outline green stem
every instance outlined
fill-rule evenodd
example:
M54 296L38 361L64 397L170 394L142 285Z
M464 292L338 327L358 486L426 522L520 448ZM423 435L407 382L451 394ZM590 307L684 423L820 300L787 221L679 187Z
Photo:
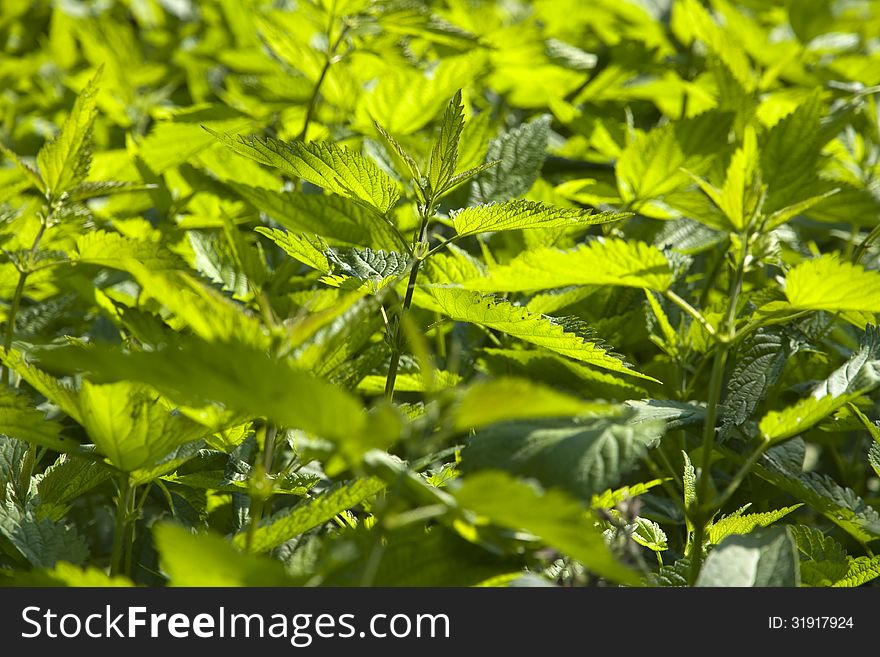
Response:
M10 348L14 337L14 326L24 292L26 281L31 271L29 268L31 263L27 261L26 266L19 270L19 277L13 297L9 313L6 319L6 328L4 336L3 349L6 354ZM41 220L41 224L29 250L31 261L36 253L40 242L52 217L53 213L50 209L46 218ZM11 385L11 369L4 364L2 368L2 379L7 385Z
M429 202L424 206L417 238L414 242L413 252L413 258L404 299L399 312L392 342L392 352L386 379L385 396L388 401L393 401L393 394L402 350L403 334L403 324L411 304L421 263L425 256L421 255L427 240L427 230L430 219L433 214L433 203Z
M275 424L270 424L266 430L264 448L264 465L266 476L270 473L272 469L274 456L275 441L277 436L278 428Z
M267 477L271 471L274 457L274 446L278 428L275 424L269 423L265 429L263 452L263 461L257 467L253 475L253 481L255 481L255 488L251 490L251 501L245 551L250 552L253 546L255 535L267 503L271 495L272 481Z
M251 500L250 515L246 538L245 551L251 553L257 528L262 517L262 514L265 504L264 500L260 497L256 496L252 496Z
M441 250L447 246L453 244L459 240L461 236L456 235L444 240L443 240L434 247L427 252L425 256L426 258L429 257L438 251Z
M333 43L327 53L324 64L307 105L306 114L303 126L296 140L302 141L305 140L309 125L313 117L317 104L321 88L324 82L330 67L334 62L337 51L349 28L349 25L344 25L337 38ZM328 30L328 37L332 26L331 22L331 26Z
M858 264L871 244L879 238L880 238L880 224L875 226L861 242L855 250L852 257L853 264Z
M10 310L6 319L6 324L3 345L5 355L11 346L14 336L14 327L16 318L19 311L25 285L28 275L28 271L20 271L18 280L11 303ZM3 376L3 380L7 386L11 386L11 369L4 364L2 368Z
M24 268L19 271L19 276L12 300L9 313L6 319L6 325L3 343L4 356L9 353L14 337L14 326L20 307L27 279L31 270ZM37 460L37 444L29 443L19 476L20 488L26 495L30 482ZM30 255L32 259L37 250L40 241L51 217L51 211L48 217L43 220L30 248ZM7 386L11 386L11 368L4 364L0 367L1 379ZM28 268L31 262L27 262Z
M728 249L730 240L729 238L725 238L721 245L718 256L714 261L711 269L704 283L703 289L700 295L699 303L701 307L707 307L708 299L723 265L725 259L725 255Z
M790 313L783 313L776 315L770 314L764 317L751 321L736 333L734 342L737 343L744 339L754 332L761 328L777 324L786 324L814 311L808 310L803 310Z
M695 319L713 338L717 336L714 328L702 314L685 300L670 289L664 293L666 297Z
M117 502L114 535L110 561L110 576L115 576L119 574L123 565L124 542L126 537L126 528L130 504L129 499L131 491L129 478L127 473L123 473L120 477L119 482L119 490Z
M689 510L694 528L694 533L691 552L691 566L689 580L691 587L696 583L702 566L703 556L703 540L705 536L706 526L716 510L708 501L712 485L711 469L712 461L712 453L714 448L718 406L720 402L726 365L736 332L735 322L738 302L743 284L747 254L748 236L742 238L743 250L734 276L731 282L728 307L721 333L716 336L717 343L708 391L706 419L703 432L700 470L696 487L695 509Z
M131 571L133 551L135 536L135 521L137 516L136 507L136 487L130 486L128 491L126 511L126 523L123 544L123 553L124 551L122 574L128 577L131 577Z
M439 313L435 313L435 320L434 324L435 330L435 337L437 353L440 358L445 359L447 355L446 348L446 340L441 326L443 319Z
M755 449L743 463L721 495L715 500L712 506L713 510L721 509L731 498L748 475L754 465L770 446L770 442L762 440L758 447Z

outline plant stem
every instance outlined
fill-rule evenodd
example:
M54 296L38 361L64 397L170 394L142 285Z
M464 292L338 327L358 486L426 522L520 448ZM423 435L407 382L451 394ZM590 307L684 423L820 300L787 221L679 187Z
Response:
M119 574L123 565L124 542L126 537L126 528L128 517L130 503L129 499L131 492L129 477L127 473L123 473L119 479L119 490L116 513L114 535L110 561L110 576L115 576Z
M749 473L754 465L769 447L770 443L766 440L762 440L758 447L753 451L743 463L721 495L715 501L712 505L714 509L720 509L725 505L737 490Z
M665 296L687 313L697 320L700 325L705 329L710 336L716 337L716 332L714 328L702 314L685 300L670 289L665 292Z
M25 271L20 271L18 280L11 303L10 310L6 319L6 325L3 344L4 354L10 349L13 340L15 320L19 310L28 273ZM2 368L3 375L2 379L7 386L11 386L11 369L4 364Z
M274 446L278 428L273 422L266 426L264 439L263 460L257 467L254 473L255 489L251 490L251 501L245 551L251 552L256 532L268 500L271 496L272 483L268 476L271 471L274 455Z
M336 53L350 26L344 24L337 38L329 48L325 61L307 105L306 114L303 126L297 138L300 141L304 141L307 135L308 128L315 111L320 91L330 67L334 62ZM328 29L328 37L332 27L332 21L331 25Z
M17 315L19 311L25 287L26 281L30 273L30 268L22 268L19 272L19 276L12 300L9 312L6 319L6 327L4 337L3 346L4 354L8 351L12 344L14 336L14 328ZM29 252L31 259L35 255L40 241L44 234L52 213L50 212L47 218L41 221L40 227L31 245ZM4 364L2 366L2 379L7 385L11 385L11 369ZM26 264L30 267L30 261Z
M130 486L128 490L126 512L126 522L123 546L123 553L124 551L122 574L130 578L135 535L136 507L136 487Z
M9 313L7 317L3 343L3 351L5 356L11 347L14 337L15 322L19 311L27 279L32 270L29 268L31 263L27 262L28 268L22 268L19 272L19 276L12 300ZM28 442L28 447L19 477L20 487L26 494L37 460L37 444ZM35 254L52 215L50 210L46 219L42 220L40 227L33 241L29 251L31 260ZM0 378L7 386L11 386L11 368L4 364L0 368Z
M691 552L691 564L689 582L691 586L695 585L701 569L703 558L703 543L707 525L718 508L708 502L710 491L712 487L711 467L712 461L711 457L714 448L718 406L720 402L726 365L736 332L735 324L738 300L742 289L747 255L748 235L742 241L742 253L731 283L727 312L720 334L716 336L717 343L708 391L706 419L703 432L701 462L696 489L695 509L689 510L694 528L694 533Z
M715 440L715 432L718 406L729 348L728 344L720 343L717 348L710 380L706 420L704 425L700 471L696 489L696 510L687 510L692 513L691 519L694 526L694 533L691 552L691 567L689 581L691 587L695 584L702 566L702 547L707 523L711 517L702 507L709 494L711 479L711 455Z
M880 237L880 224L875 226L861 242L852 254L852 261L854 264L858 264L870 245Z
M770 314L750 322L737 332L733 342L739 342L747 337L758 329L777 324L785 324L801 317L809 314L814 311L808 310L804 310L791 313Z
M278 428L274 423L267 425L265 437L264 450L264 465L266 476L270 473L273 465L275 441L276 439Z
M413 258L404 299L399 312L392 342L392 352L386 379L385 396L388 401L393 401L393 395L402 348L403 336L403 323L411 305L420 266L424 257L422 252L427 240L427 230L430 219L433 214L433 204L432 199L424 206L417 238L414 242L413 251Z

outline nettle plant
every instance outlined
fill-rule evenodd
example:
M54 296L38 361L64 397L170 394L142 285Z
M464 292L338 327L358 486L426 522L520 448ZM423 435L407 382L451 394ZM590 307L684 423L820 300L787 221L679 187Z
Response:
M362 72L355 45L383 53L386 24L356 3L347 16L309 4L323 30L324 51L303 50L287 13L258 24L273 60L245 60L243 81L278 64L303 69L291 79L301 110L274 123L268 105L231 86L222 105L197 105L173 112L146 134L146 120L113 113L133 136L127 152L92 153L96 127L108 139L99 111L101 70L86 83L57 134L30 160L3 146L10 204L3 214L0 292L4 300L0 424L0 574L9 583L77 585L482 585L533 584L659 586L859 586L879 577L880 516L871 505L880 471L880 427L875 393L880 383L880 300L876 216L852 220L853 231L826 235L848 205L874 209L878 119L871 88L818 84L792 98L774 95L779 76L803 82L805 71L751 70L760 49L738 50L700 3L682 2L669 26L635 8L623 16L665 48L681 47L681 64L643 52L644 62L690 89L659 123L651 112L620 111L590 106L591 84L577 88L588 54L553 38L545 68L572 88L542 100L554 115L515 110L500 135L477 38L438 20L413 29L433 43L478 51L445 59L426 76L403 67L356 103L345 95ZM508 102L533 109L531 96L514 87ZM116 166L124 181L102 179ZM785 62L808 56L799 45ZM512 84L497 68L494 83Z

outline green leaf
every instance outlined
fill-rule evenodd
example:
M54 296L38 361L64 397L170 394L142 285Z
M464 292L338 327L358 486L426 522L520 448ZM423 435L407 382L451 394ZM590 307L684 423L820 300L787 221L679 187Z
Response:
M213 282L217 284L237 298L246 298L250 292L249 280L246 274L240 270L236 263L228 243L224 236L214 232L200 231L188 231L188 239L194 253L193 265L201 273Z
M367 247L362 249L356 248L343 249L337 248L329 248L326 253L328 260L334 264L336 269L346 276L350 276L369 284L370 290L374 293L386 285L394 282L408 270L410 259L408 255L395 252L387 252L380 250L373 250Z
M629 400L624 404L634 412L628 418L628 424L638 424L644 422L653 422L662 421L668 431L690 426L700 425L705 421L706 409L696 404L671 400L662 400L651 399L647 400Z
M154 527L153 532L162 570L168 577L170 586L193 587L282 586L293 583L286 574L283 565L274 559L240 552L220 536L212 534L193 534L185 528L168 523L159 523Z
M37 485L37 490L40 500L40 512L45 514L45 509L54 507L63 509L70 503L83 494L108 480L114 472L103 463L81 458L72 457L63 453L55 462L44 471Z
M836 524L860 542L864 543L880 538L880 514L853 491L838 484L829 476L816 472L802 472L806 444L797 438L770 449L755 466L755 474L807 504Z
M402 392L431 392L453 388L464 380L460 375L444 370L434 370L430 372L430 383L426 383L426 376L422 372L398 374L395 383L395 390ZM368 394L377 395L384 394L386 378L386 374L370 374L363 377L357 385L358 391Z
M492 162L487 162L486 156L491 138L495 133L495 127L492 122L491 112L483 111L469 117L463 128L458 148L459 152L457 165L460 170L467 170L484 166Z
M257 348L268 348L269 340L267 332L258 318L242 305L230 299L219 291L182 271L153 271L133 260L124 262L125 269L132 274L141 287L140 303L150 299L171 312L176 322L169 322L177 330L184 326L200 337L209 341L240 341Z
M863 556L848 559L848 568L845 575L841 578L833 582L832 586L837 587L858 587L880 577L880 556L871 557Z
M728 436L734 427L742 426L751 416L760 402L764 400L771 387L778 381L786 363L796 350L795 344L782 333L768 330L759 330L739 347L735 366L727 386L727 394L724 400L722 414L722 436Z
M471 438L462 454L461 468L465 473L489 469L502 469L523 477L533 477L546 487L559 487L580 498L589 500L593 496L618 483L623 476L639 463L647 448L655 444L662 433L662 424L654 422L631 425L620 419L604 419L524 421L502 423L480 430Z
M101 65L77 98L68 116L57 137L43 146L36 157L48 196L56 199L83 181L87 176L91 163L91 146L93 126L97 115L96 100L98 85L103 69Z
M486 157L486 163L500 160L500 164L484 172L473 183L472 200L477 203L486 203L492 201L505 201L525 194L538 178L540 170L545 160L550 130L551 116L543 115L537 119L519 126L501 136L490 143Z
M591 508L598 509L610 510L621 502L636 497L645 493L655 487L662 484L665 480L661 479L655 479L647 482L626 486L616 489L609 489L600 494L594 495L591 502Z
M19 502L24 502L27 496L27 489L30 483L21 481L22 468L28 449L27 443L0 433L0 504L4 503L7 497L8 491L12 491ZM4 411L0 411L1 416Z
M382 127L378 122L374 121L373 124L377 131L391 147L405 165L412 180L415 184L414 189L419 196L419 200L424 202L421 188L422 176L420 168L414 159L395 138Z
M417 526L383 533L382 538L383 556L370 583L373 587L432 587L499 586L521 574L522 565L509 558L503 558L465 540L442 526L435 526L427 529ZM334 547L340 550L353 550L352 559L342 567L332 571L321 583L325 586L358 586L362 584L364 574L362 565L369 557L378 539L375 531L358 530L352 539Z
M487 276L465 281L463 285L469 289L484 291L530 291L557 288L572 285L616 285L664 291L672 284L672 273L667 259L659 249L641 242L634 242L617 239L595 240L568 251L551 248L541 248L525 251L505 265L491 265Z
M637 517L631 532L632 539L638 544L655 552L662 552L668 550L667 535L658 524L646 518Z
M687 38L680 36L688 46L693 38L703 42L711 53L715 55L739 84L744 92L751 92L755 89L757 81L742 43L737 40L735 32L725 26L719 26L708 10L696 0L685 0L675 6L675 13L681 12L682 16L674 16L673 20L687 25Z
M32 510L23 511L8 500L0 505L0 544L7 543L10 547L33 567L52 568L59 559L79 565L83 564L89 556L88 547L76 529L63 523L46 518L39 519Z
M776 124L765 137L761 150L761 165L764 181L768 187L768 194L764 208L765 212L773 212L813 195L818 178L819 159L823 143L820 123L823 110L820 90L816 90L797 105L795 110Z
M95 230L76 237L74 261L123 270L128 270L132 261L140 264L153 271L176 269L183 267L181 259L170 252L160 243L134 239L122 235L101 230Z
M216 139L201 126L220 132L232 132L253 129L255 121L226 105L199 105L177 109L168 120L156 122L149 133L137 146L137 155L147 169L157 175L161 175L192 160L196 156L217 144Z
M193 440L205 432L205 428L180 415L175 415L158 399L155 392L143 386L123 381L111 384L96 385L84 380L80 394L80 400L83 423L89 436L101 452L105 454L116 467L125 472L151 465L177 447Z
M253 533L251 551L258 553L268 551L281 544L323 524L336 516L378 493L385 488L385 482L374 477L353 480L337 487L314 498L305 500L292 509L285 509L264 520ZM243 549L248 543L248 530L235 534L232 540L233 545Z
M466 88L487 66L487 58L485 49L468 47L465 54L440 57L434 60L429 72L419 68L389 64L378 77L375 86L363 98L362 108L368 116L382 124L393 134L406 135L412 134L430 122L441 111L458 89ZM406 30L406 26L399 25L397 21L387 21L383 27L389 31ZM403 24L411 21L408 17L402 19Z
M123 352L111 347L95 345L89 348L67 348L41 352L41 357L60 368L89 372L96 381L134 381L150 385L177 402L195 406L215 402L252 417L268 417L284 426L299 428L329 439L358 441L365 421L359 402L342 390L316 378L284 361L271 359L265 352L237 342L206 342L193 337L179 335L169 339L165 347L149 352Z
M46 190L46 186L40 173L25 162L15 153L0 142L0 153L11 159L18 169L30 180L23 183L26 187L34 185L44 194Z
M452 177L447 185L447 191L450 191L475 177L480 173L498 165L501 162L497 160L492 162L488 162L466 170L456 174Z
M39 369L25 357L23 353L14 349L8 349L5 353L0 349L0 361L10 368L39 393L61 409L66 414L81 424L81 416L79 410L78 396L75 390ZM49 433L42 432L48 439ZM0 389L0 399L4 392Z
M290 177L303 179L337 194L351 198L376 209L381 213L386 213L394 206L400 195L399 185L370 160L355 152L331 142L285 142L268 137L233 135L226 135L207 130L221 141L237 152L264 164L277 168Z
M802 262L791 269L786 276L785 285L786 297L793 308L807 310L850 311L873 313L880 312L880 271L866 270L861 266L842 260L837 254L826 254L816 258Z
M379 449L373 449L364 456L363 463L366 472L374 477L380 479L398 495L407 500L416 506L450 509L456 509L455 499L447 492L429 483L428 478L416 472L404 461L397 457Z
M687 453L683 450L682 452L684 466L683 477L684 509L691 510L695 507L697 502L696 487L696 472ZM685 518L688 535L688 542L690 545L691 534L694 530L693 524L688 514L686 514Z
M772 441L782 441L805 431L850 401L880 386L880 332L876 326L868 325L865 333L860 342L860 348L840 367L814 388L811 396L779 412L771 412L764 416L759 426L765 438Z
M372 208L356 203L343 196L274 191L241 183L227 182L229 186L250 204L290 231L317 234L335 243L370 246L374 248L400 248L400 241L386 219Z
M836 194L838 194L840 190L836 188L820 194L810 197L804 200L795 202L780 209L775 211L768 217L763 229L767 231L775 229L798 215L806 213L810 209Z
M868 456L868 462L880 478L880 422L872 422L853 404L849 404L849 409L856 417L862 425L869 433L874 440L869 449Z
M716 545L729 536L739 534L748 534L757 527L767 527L802 506L800 503L789 507L762 513L743 514L745 507L739 511L713 522L709 528L709 542Z
M290 232L262 227L257 227L254 231L265 236L277 245L292 258L322 273L329 274L332 269L327 253L329 246L322 238L316 235L302 235Z
M3 386L0 390L0 433L19 440L29 442L61 452L78 452L81 444L73 440L61 436L61 426L58 422L46 418L45 414L34 407L24 395L16 393L13 389Z
M747 535L735 535L727 537L709 554L701 570L696 585L703 587L794 587L800 586L800 573L798 551L794 540L785 527L757 529Z
M567 331L559 321L548 317L531 313L508 302L470 291L453 288L430 287L421 289L429 301L436 305L438 310L455 321L470 322L493 329L590 365L650 380L652 379L631 369L621 360L612 356L597 343L584 338L576 333Z
M801 555L802 560L844 562L847 555L846 551L840 543L832 537L825 534L821 530L803 525L790 525L789 530L796 542Z
M459 90L451 100L440 122L440 133L432 148L428 176L430 188L435 196L441 193L449 182L455 171L458 158L458 147L464 125L464 110L461 100L461 91Z
M131 472L130 477L130 486L137 486L151 482L156 479L174 471L197 456L201 450L207 446L203 438L181 444L157 461L147 467L140 468Z
M297 363L317 375L324 377L334 377L346 364L351 362L370 340L375 333L382 325L382 320L377 308L377 303L366 300L362 300L350 305L339 313L335 320L320 328L297 350Z
M484 232L546 228L567 228L606 223L620 219L626 216L609 212L594 214L592 210L551 206L540 202L519 199L505 202L496 202L485 205L472 206L450 214L455 231L460 236L474 235Z
M607 403L585 401L530 380L514 378L499 378L475 383L468 387L461 396L454 410L454 426L459 431L486 426L508 420L588 415L612 415L620 412L619 408Z
M484 275L485 267L481 260L451 243L444 252L436 253L429 258L423 261L423 266L421 270L428 281L439 284L460 283L468 279Z
M759 171L757 137L754 129L748 127L745 132L742 147L735 152L728 168L726 178L720 194L719 207L726 215L735 231L742 231L747 227L757 209L761 194Z
M802 584L806 586L829 586L845 577L849 569L850 558L843 547L832 537L824 535L820 530L802 525L790 525L789 530L796 542L800 555Z
M547 544L558 549L580 562L588 569L613 581L625 584L635 584L639 580L633 572L615 560L599 531L588 517L584 506L563 492L553 489L540 492L531 486L501 472L488 472L466 477L454 494L461 506L471 510L497 524L514 529L525 530L539 537Z
M652 326L652 333L654 327L659 326L660 332L662 336L662 348L668 353L673 356L677 355L679 350L679 337L675 328L673 327L668 315L661 304L658 300L656 294L647 289L644 291L646 300L651 310L651 314L648 319Z
M81 568L65 561L57 561L53 568L16 573L13 585L27 587L71 587L84 588L131 587L135 584L126 577L118 576L109 576L103 569L92 566Z
M637 207L642 202L653 199L661 199L687 185L691 180L688 171L701 176L719 150L725 146L732 121L731 115L712 111L674 123L668 123L638 136L629 143L620 155L616 163L617 183L621 198ZM701 216L694 216L698 220L702 220Z
M771 411L762 418L758 425L764 440L776 443L789 439L802 433L815 425L843 406L853 398L849 394L837 397L827 396L818 399L814 397L808 397L780 411Z
M69 196L72 201L83 201L91 199L144 191L154 189L156 185L127 181L87 181L79 184L69 192Z
M649 586L660 587L687 587L689 578L690 568L690 562L688 558L677 559L672 565L664 565L660 567L657 573L650 573L646 580Z
M880 384L880 329L873 325L867 325L864 334L860 340L859 349L850 356L846 362L815 387L811 394L816 398L821 398L825 396L839 396L849 394L859 394L871 391Z

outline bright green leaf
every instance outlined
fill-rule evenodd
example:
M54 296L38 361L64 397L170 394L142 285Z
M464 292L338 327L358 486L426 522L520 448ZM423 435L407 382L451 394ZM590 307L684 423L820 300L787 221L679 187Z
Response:
M800 585L800 572L797 548L794 540L785 527L757 529L748 534L728 536L708 556L701 570L696 585L704 587L796 587Z
M503 473L487 472L465 478L461 486L456 492L456 498L462 507L469 509L497 524L511 528L525 530L539 537L545 542L584 564L589 569L609 579L623 583L635 583L634 573L617 562L604 542L599 531L587 517L585 507L561 491L548 490L541 493L534 488Z

